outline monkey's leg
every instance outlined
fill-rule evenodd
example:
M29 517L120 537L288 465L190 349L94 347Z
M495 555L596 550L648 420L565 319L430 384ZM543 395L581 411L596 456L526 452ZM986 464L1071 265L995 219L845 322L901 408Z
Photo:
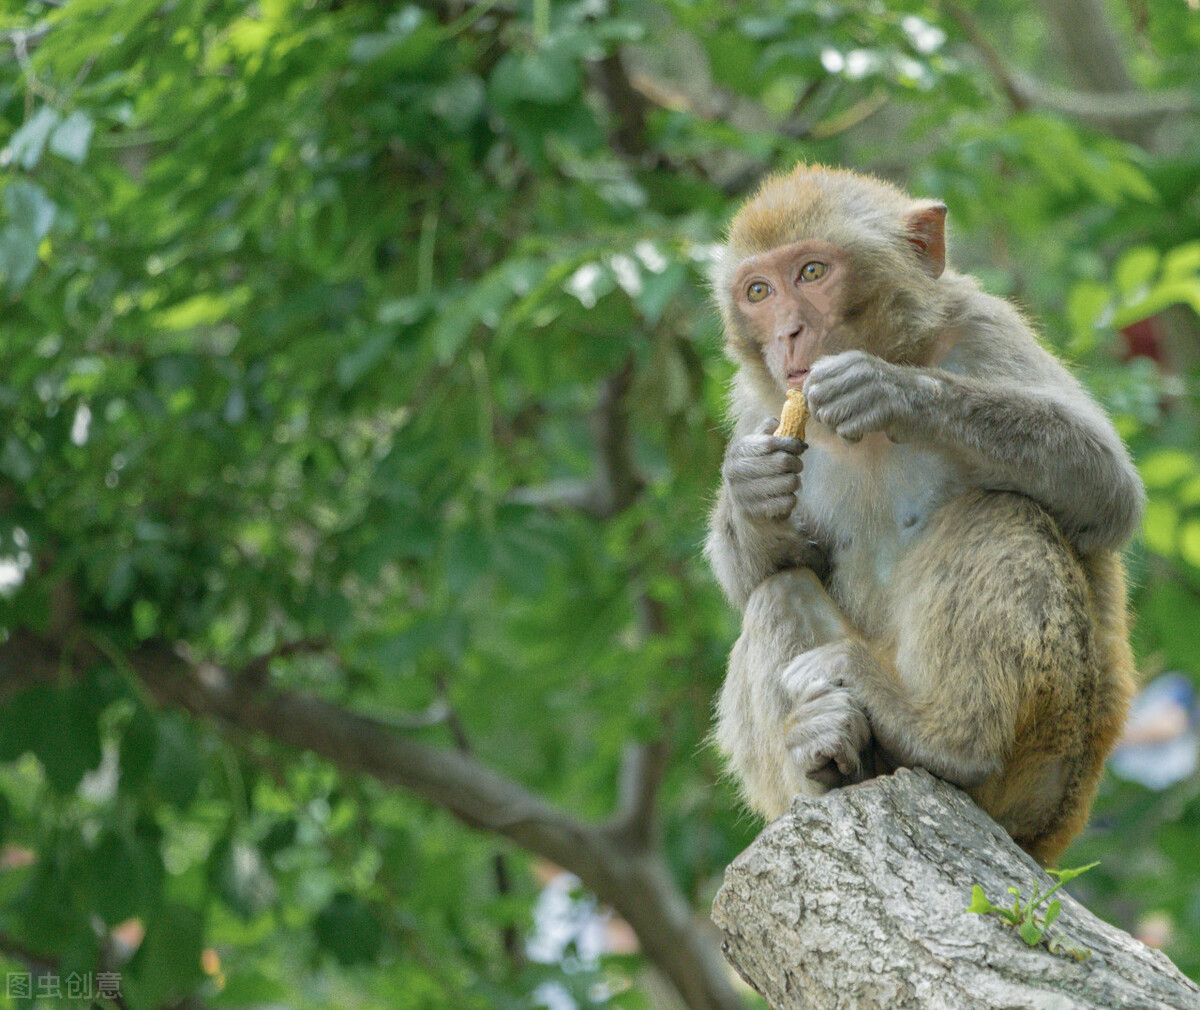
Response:
M896 571L894 585L896 644L894 656L861 652L854 657L852 689L867 709L878 743L896 764L919 765L970 790L980 804L1029 850L1044 855L1043 842L1090 800L1095 774L1095 729L1103 702L1101 666L1094 636L1091 596L1083 566L1044 509L1017 494L972 491L943 506Z
M791 568L765 579L752 593L744 613L742 633L734 647L718 708L717 743L728 756L749 805L770 819L784 812L796 793L817 794L837 776L853 777L860 767L859 754L869 745L869 730L863 710L845 687L820 676L808 659L824 645L848 634L842 616L811 570Z

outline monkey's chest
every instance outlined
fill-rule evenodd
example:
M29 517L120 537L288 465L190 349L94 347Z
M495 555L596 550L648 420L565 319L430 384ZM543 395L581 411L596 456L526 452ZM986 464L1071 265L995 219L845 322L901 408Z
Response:
M891 629L896 589L893 576L897 565L927 525L930 515L946 499L952 471L938 455L909 445L894 445L881 434L871 435L856 444L845 443L828 433L810 432L810 447L805 454L797 511L813 537L822 547L830 561L829 591L849 619L869 637L887 637Z

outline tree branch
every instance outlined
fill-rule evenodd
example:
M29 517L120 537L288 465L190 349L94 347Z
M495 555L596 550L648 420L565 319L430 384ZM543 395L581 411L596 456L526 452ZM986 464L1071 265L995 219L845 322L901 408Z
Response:
M1126 139L1145 144L1149 129L1166 116L1192 114L1200 110L1200 102L1192 92L1184 88L1155 92L1138 91L1127 69L1117 39L1106 22L1101 9L1089 3L1093 12L1083 17L1075 0L1041 0L1044 13L1056 26L1074 74L1091 90L1078 90L1056 86L1010 67L976 22L972 14L954 0L941 0L941 9L957 23L1016 112L1041 107L1092 123Z
M1135 90L1136 83L1128 68L1124 49L1112 25L1104 0L1039 0L1039 6L1052 27L1057 43L1063 54L1073 79L1092 91L1110 93L1127 93Z
M449 812L468 825L500 835L576 874L598 897L616 910L635 929L645 953L672 982L691 1010L744 1010L718 955L715 937L690 911L658 852L631 848L605 825L583 822L547 804L541 798L458 751L427 746L399 733L387 723L296 692L271 689L252 678L236 677L211 664L191 664L163 642L146 643L129 657L130 667L157 703L215 719L237 730L260 733L285 746L318 754L345 772L365 773L383 782L400 787ZM16 631L0 648L0 685L6 688L60 675L66 666L82 666L96 657L82 647L65 655L59 645Z
M655 804L658 790L667 767L668 748L663 740L655 740L644 744L632 745L625 751L618 789L618 811L607 828L618 844L636 851L648 850L654 842Z
M464 726L449 701L449 695L444 675L435 677L435 686L446 714L445 723L459 752L471 759L475 756ZM524 958L517 929L514 923L506 922L500 929L501 944L512 964L519 967ZM511 893L511 880L504 851L497 851L493 857L493 874L498 895L503 897Z
M589 480L563 480L515 490L509 495L509 500L523 504L552 508L576 508L600 518L607 518L622 512L631 506L644 485L633 464L629 443L627 398L632 386L635 361L631 353L618 371L605 381L591 420L596 462L596 475Z
M1099 919L1061 891L1062 913L1050 931L1093 953L1083 962L1024 943L1016 929L995 917L966 913L977 882L993 901L1007 900L1010 885L1028 897L1036 883L1045 894L1051 878L963 793L923 771L902 771L816 798L801 798L730 866L712 913L725 935L726 957L775 1010L815 1010L851 1006L865 1010L914 1010L932 1007L970 1007L982 1010L1019 1007L1200 1009L1200 989L1161 954Z
M599 471L598 479L606 508L605 515L616 515L632 505L643 486L632 461L629 441L628 418L628 396L631 390L635 373L635 357L630 353L619 370L607 380L602 388L600 400L592 419L593 432L596 445Z
M1200 103L1193 92L1183 89L1155 92L1084 92L1055 86L1038 80L1028 75L1013 71L1013 81L1018 90L1030 103L1044 106L1071 116L1100 124L1151 123L1167 115L1195 113L1200 110Z
M619 46L592 65L594 83L604 96L615 122L615 126L612 132L612 146L622 155L640 160L645 158L652 150L647 138L646 117L647 99L632 86Z
M960 27L1007 98L1014 111L1025 111L1032 103L1030 96L1019 85L1016 78L996 49L980 28L972 15L958 4L944 0L941 7Z

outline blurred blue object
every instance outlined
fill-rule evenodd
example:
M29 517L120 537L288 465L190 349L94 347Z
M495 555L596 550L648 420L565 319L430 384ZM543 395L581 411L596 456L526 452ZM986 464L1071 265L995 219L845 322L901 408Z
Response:
M1152 681L1134 698L1122 738L1109 761L1109 768L1120 777L1137 782L1155 790L1161 790L1192 775L1197 767L1200 750L1195 686L1183 673L1173 671L1161 675Z

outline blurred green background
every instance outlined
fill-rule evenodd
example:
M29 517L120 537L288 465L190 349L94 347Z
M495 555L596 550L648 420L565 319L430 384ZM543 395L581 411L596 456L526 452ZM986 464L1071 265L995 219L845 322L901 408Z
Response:
M296 697L365 716L481 784L486 767L590 830L618 807L622 763L641 755L655 815L643 854L665 882L644 900L681 896L702 922L724 867L756 834L704 740L736 622L698 554L723 450L726 364L705 284L705 262L733 208L765 172L812 159L875 172L949 204L954 263L1023 306L1116 418L1149 487L1145 527L1129 554L1137 657L1144 674L1182 673L1147 739L1172 749L1179 772L1149 785L1108 775L1091 825L1062 863L1103 862L1071 889L1105 919L1161 945L1187 974L1200 979L1200 779L1195 770L1195 684L1200 683L1200 13L1194 0L960 0L841 4L827 0L370 3L352 0L12 0L0 12L0 959L1 1006L69 1005L68 981L119 975L119 1006L478 1008L685 1007L664 975L660 946L604 911L615 894L575 889L521 839L522 817L496 819L507 839L465 825L450 793L366 774L353 740L313 753L283 730ZM215 682L238 684L224 710L205 689Z

